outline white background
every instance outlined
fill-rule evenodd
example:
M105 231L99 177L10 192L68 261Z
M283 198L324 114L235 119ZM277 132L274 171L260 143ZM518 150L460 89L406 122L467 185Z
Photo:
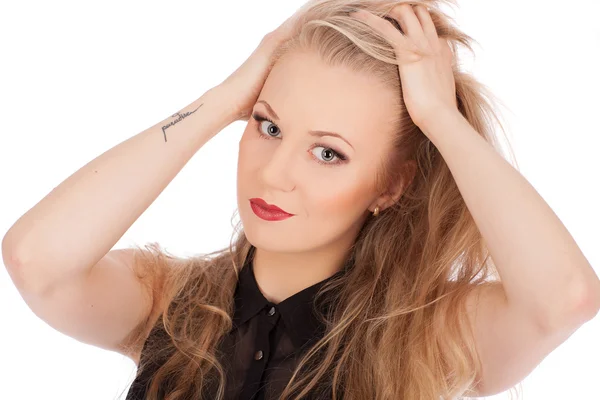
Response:
M0 231L5 233L16 220L77 169L105 151L176 112L225 79L252 52L264 34L276 27L304 2L300 1L114 1L98 2L54 1L2 2L0 81L1 136L0 149L1 198ZM565 224L592 265L600 266L599 158L600 26L597 21L600 7L595 0L582 0L570 3L553 0L462 1L454 14L460 27L479 42L474 60L465 60L475 75L495 92L511 111L504 114L523 175L531 182ZM0 399L115 399L133 380L134 363L121 355L83 344L51 328L27 307L3 267L0 271ZM183 256L215 250L229 244L236 201L235 191L237 144L245 123L237 121L203 147L117 244L115 248L157 241L173 253ZM588 322L550 355L523 381L525 399L600 399L600 317ZM491 398L508 399L507 392Z

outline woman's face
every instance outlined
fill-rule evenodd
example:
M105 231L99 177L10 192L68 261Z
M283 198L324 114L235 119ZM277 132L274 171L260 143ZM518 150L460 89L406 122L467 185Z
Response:
M301 251L326 245L341 240L353 241L369 212L386 200L373 191L377 169L390 148L391 126L395 111L391 105L398 101L390 90L386 89L373 78L353 72L345 68L326 66L315 53L297 52L288 54L273 67L263 87L239 144L237 187L238 206L245 233L251 243L267 250L281 252ZM251 198L260 198L294 215L284 220L268 221L260 218L254 213L250 202ZM315 130L333 132L344 138L311 134ZM258 121L253 117L266 117L274 122Z

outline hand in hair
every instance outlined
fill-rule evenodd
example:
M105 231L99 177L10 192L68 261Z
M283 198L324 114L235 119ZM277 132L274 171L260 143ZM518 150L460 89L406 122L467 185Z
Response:
M301 10L300 9L287 19L275 30L266 34L263 38L258 46L244 63L239 67L224 81L219 86L224 87L231 95L233 111L237 117L237 120L248 120L251 114L252 109L260 93L268 75L275 61L274 53L281 44L290 39L299 25L298 20Z
M447 40L439 37L434 23L428 10L422 5L413 6L403 3L393 8L387 16L381 17L362 9L349 15L362 21L384 37L394 48L396 55L402 87L404 101L408 112L415 124L425 131L424 126L441 113L452 112L458 112L456 97L456 89L452 66L453 53ZM388 18L398 22L402 30L396 27Z

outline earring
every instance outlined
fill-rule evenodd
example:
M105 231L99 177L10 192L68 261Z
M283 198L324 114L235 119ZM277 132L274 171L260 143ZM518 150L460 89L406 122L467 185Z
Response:
M376 216L374 217L378 216L379 212L379 206L376 206L375 210L373 212L373 216Z

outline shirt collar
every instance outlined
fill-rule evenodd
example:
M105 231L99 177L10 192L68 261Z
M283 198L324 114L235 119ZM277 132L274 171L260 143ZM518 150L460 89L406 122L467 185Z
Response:
M235 310L233 320L234 327L240 326L265 308L273 306L277 309L295 346L301 347L309 342L318 338L324 327L320 320L313 312L312 304L315 295L324 284L344 272L343 270L289 297L278 304L272 303L265 298L259 288L254 275L252 259L256 248L252 246L240 273L235 295ZM323 302L318 309L324 314L327 310L327 302Z

